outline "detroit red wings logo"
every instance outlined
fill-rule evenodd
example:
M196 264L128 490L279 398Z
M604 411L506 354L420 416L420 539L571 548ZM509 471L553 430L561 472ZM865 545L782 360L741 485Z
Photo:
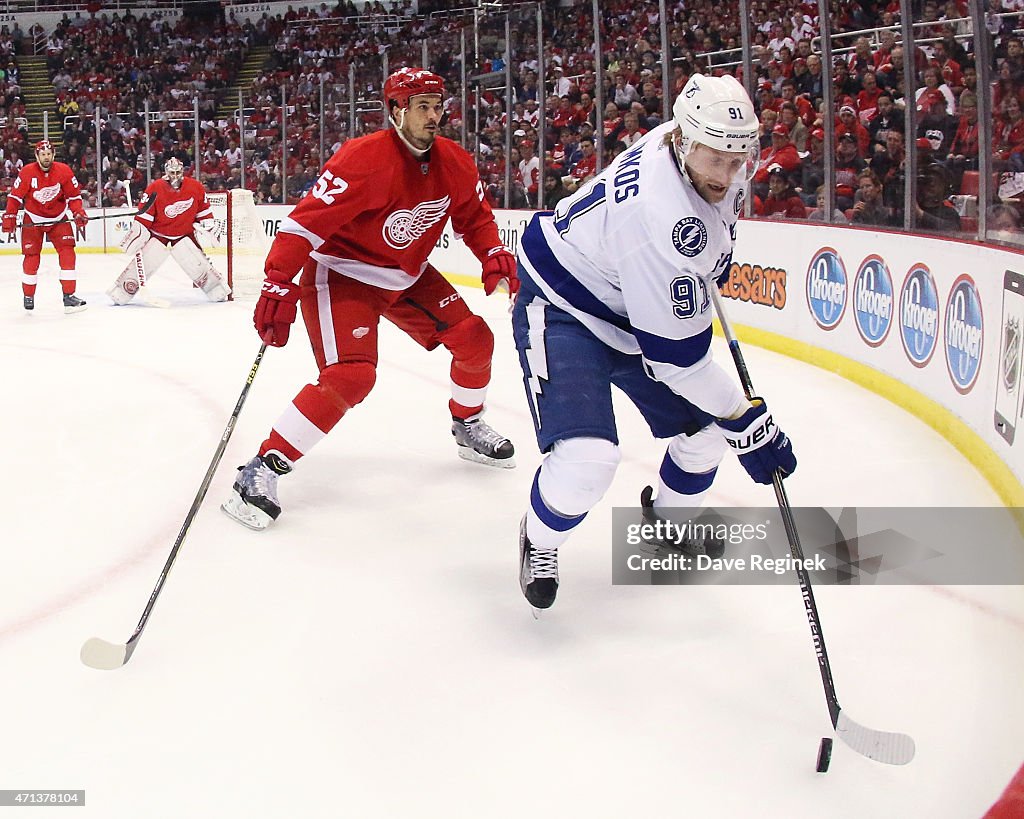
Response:
M61 184L57 183L52 185L40 188L34 191L32 195L39 203L44 204L51 202L61 193Z
M194 198L189 198L187 199L172 203L164 208L164 214L168 219L172 219L186 212L194 204Z
M442 198L419 203L410 210L400 209L390 214L385 220L382 231L383 238L388 245L397 250L403 250L420 238L434 225L445 217L450 201L449 195Z

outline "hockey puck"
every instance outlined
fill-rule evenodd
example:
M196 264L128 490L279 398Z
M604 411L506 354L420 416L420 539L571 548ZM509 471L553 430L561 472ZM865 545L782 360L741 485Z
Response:
M832 738L823 737L819 745L816 770L820 773L827 772L829 768L833 744Z

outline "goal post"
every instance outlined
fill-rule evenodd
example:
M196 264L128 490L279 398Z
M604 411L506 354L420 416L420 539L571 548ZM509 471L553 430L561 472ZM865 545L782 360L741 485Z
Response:
M207 195L222 236L220 246L207 249L214 264L226 278L228 284L232 291L232 298L251 299L258 297L264 277L264 263L270 247L252 192L246 189L235 189L228 191L210 191Z

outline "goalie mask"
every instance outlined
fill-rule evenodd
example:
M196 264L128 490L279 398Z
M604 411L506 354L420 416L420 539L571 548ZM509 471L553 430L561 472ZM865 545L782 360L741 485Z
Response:
M49 171L54 161L54 151L51 142L45 138L35 144L35 157L37 162L44 171Z
M730 186L749 182L757 168L759 156L758 121L751 101L740 83L732 76L717 77L693 75L673 104L673 117L678 128L672 146L676 161L702 197L713 205L724 198Z
M184 176L184 167L179 159L172 157L165 162L164 171L164 177L170 184L174 190L180 190Z

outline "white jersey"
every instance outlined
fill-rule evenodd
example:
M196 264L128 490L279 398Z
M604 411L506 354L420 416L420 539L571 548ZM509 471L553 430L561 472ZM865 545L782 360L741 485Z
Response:
M662 143L675 125L671 121L658 127L621 155L603 172L557 206L555 212L536 214L525 231L518 257L529 279L550 303L572 315L602 341L620 352L642 355L649 375L715 417L731 417L748 406L736 382L711 359L712 313L709 290L730 266L737 219L746 191L744 185L735 185L719 205L707 204L677 166L670 147Z

